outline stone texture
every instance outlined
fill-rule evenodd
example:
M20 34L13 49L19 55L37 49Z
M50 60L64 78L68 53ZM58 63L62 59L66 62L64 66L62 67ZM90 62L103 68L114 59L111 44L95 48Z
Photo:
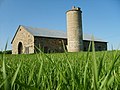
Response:
M54 38L46 37L35 37L35 46L39 47L42 51L46 53L55 52L64 52L63 44L65 47L66 48L67 43L67 39Z
M16 33L12 42L12 54L18 54L18 45L21 41L23 47L22 52L23 54L30 53L34 53L34 39L33 35L32 35L28 32L21 26L20 25ZM27 48L27 52L26 50Z
M66 12L67 20L67 32L68 46L68 52L78 52L83 50L83 41L82 26L82 20L81 15L82 11L81 13L80 8L71 8L73 9Z

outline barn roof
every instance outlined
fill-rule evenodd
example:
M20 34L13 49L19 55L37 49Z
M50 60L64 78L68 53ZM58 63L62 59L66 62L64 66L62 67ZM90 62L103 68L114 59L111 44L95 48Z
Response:
M48 37L61 38L66 38L66 33L59 30L60 31L56 30L52 30L43 28L36 28L25 26L23 26L24 28L34 36L41 36Z
M67 33L63 31L57 30L53 30L42 28L35 28L22 25L21 24L18 28L21 26L24 28L30 33L34 36L38 36L39 38L39 36L46 37L58 38L62 38L67 39ZM92 35L88 34L83 34L83 40L90 41L92 41L93 39L92 40ZM108 42L104 40L96 37L95 38L94 36L94 41L103 42ZM11 42L12 43L15 37L18 30L17 30Z
M66 32L55 30L46 29L42 28L36 28L25 26L23 26L24 28L34 36L42 36L47 37L60 38L67 38L67 36ZM92 35L87 34L83 34L83 40L92 41ZM95 37L94 36L94 41L104 42L108 42L106 41L105 41L102 39Z

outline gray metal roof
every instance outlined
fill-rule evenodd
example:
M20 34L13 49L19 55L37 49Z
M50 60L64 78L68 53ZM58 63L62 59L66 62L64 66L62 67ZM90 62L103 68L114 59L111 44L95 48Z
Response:
M41 36L48 37L61 38L66 38L66 33L61 31L56 30L52 30L41 28L36 28L25 26L23 26L24 28L34 36Z
M67 36L66 32L56 30L52 30L41 28L35 28L21 25L24 27L24 28L34 36L40 36L47 37L60 38L67 38ZM93 36L88 34L83 34L83 40L92 41L93 40ZM94 41L104 42L108 42L106 41L105 41L99 38L95 37L94 36Z
M93 36L95 35L87 34L83 34L83 40L91 41L95 40L94 41L104 42L108 42L100 38Z

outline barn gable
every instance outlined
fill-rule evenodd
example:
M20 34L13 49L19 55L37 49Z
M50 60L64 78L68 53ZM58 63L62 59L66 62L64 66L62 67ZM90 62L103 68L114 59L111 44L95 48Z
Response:
M18 27L12 40L11 43L12 44L18 32L21 28L24 30L25 30L32 35L31 33L27 31L25 27L23 25L19 25Z
M29 52L34 53L34 36L27 31L24 27L20 25L17 30L13 38L11 44L12 42L12 53L14 54L16 54L25 53L23 52L28 53Z

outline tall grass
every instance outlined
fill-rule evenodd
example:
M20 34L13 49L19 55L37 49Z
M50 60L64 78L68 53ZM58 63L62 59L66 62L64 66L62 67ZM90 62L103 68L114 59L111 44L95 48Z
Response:
M65 53L45 54L43 53L27 55L11 55L1 54L0 57L0 89L3 90L116 90L114 89L119 90L120 88L120 51L116 50L117 51L113 51L95 52L94 48L93 50L94 51L90 52L89 53L90 47L90 45L89 48L88 52L72 53ZM94 42L92 45L94 46Z

